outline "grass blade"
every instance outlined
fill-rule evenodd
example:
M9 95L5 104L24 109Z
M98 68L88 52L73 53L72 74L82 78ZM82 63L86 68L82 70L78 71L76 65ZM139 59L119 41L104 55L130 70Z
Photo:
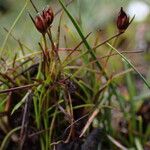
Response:
M20 18L25 9L27 5L29 0L26 0L26 1L24 5L19 14L13 23L5 38L1 48L0 55L1 57L2 55L2 54L4 50L4 48L8 39L8 38L11 33L11 32Z
M127 64L132 68L133 68L133 69L140 77L148 88L150 89L150 85L149 84L144 77L134 66L128 59L115 48L110 44L108 42L107 44L111 49L112 47L112 50L116 51Z
M58 0L61 5L68 16L76 29L84 44L91 55L91 58L92 56L93 60L97 60L96 55L95 54L91 47L88 43L80 28L78 24L69 12L61 0ZM103 73L104 77L106 74L103 69L101 65L98 61L96 61L96 63L98 67Z

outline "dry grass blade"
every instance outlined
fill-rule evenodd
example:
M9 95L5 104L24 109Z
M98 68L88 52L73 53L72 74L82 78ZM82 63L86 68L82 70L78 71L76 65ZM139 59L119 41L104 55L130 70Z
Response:
M107 136L111 142L117 146L120 150L129 150L127 148L122 145L120 144L122 143L120 143L112 137L109 135L107 135Z
M63 107L58 104L58 107L63 114L65 115L69 122L71 122L72 118L73 117L69 115L71 114L69 114L65 111Z
M89 127L93 121L94 119L98 114L100 110L98 109L100 108L96 108L88 120L86 124L82 130L80 136L79 135L80 138L84 135L86 131Z
M21 86L8 89L4 90L2 90L1 89L0 94L4 93L8 93L14 91L25 89L34 87L35 86L40 85L36 83L33 84L30 84Z

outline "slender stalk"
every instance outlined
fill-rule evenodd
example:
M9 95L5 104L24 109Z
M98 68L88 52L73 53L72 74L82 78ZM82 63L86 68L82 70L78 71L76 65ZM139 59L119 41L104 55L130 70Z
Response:
M119 36L125 32L120 32L116 34L106 40L99 44L93 47L93 50L95 50L99 47L105 44L115 38Z
M34 84L30 84L18 87L10 88L11 89L2 90L1 89L0 94L4 93L8 93L12 91L16 91L19 90L33 87L39 85L36 83Z
M36 12L38 13L38 9L37 8L33 2L34 1L30 0L31 3Z
M47 44L46 35L45 34L41 34L43 35L44 45L44 49L45 55L48 59L49 54L48 53L48 49Z
M124 61L128 64L129 64L130 67L133 68L134 71L137 72L137 73L143 81L148 88L150 89L150 85L149 84L144 77L134 66L128 59L115 48L110 44L108 43L106 44L110 47L115 51L121 56L121 59L122 57Z

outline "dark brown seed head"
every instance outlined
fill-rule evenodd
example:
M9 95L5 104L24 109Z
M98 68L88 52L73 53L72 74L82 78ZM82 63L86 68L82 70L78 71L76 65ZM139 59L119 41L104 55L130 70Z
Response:
M38 31L42 33L43 34L45 34L46 33L48 28L49 28L53 21L54 17L54 15L52 10L49 6L47 7L40 13L35 17L35 20L34 20L31 18L33 21Z
M118 16L117 21L117 27L120 32L122 32L126 30L128 28L129 24L129 16L127 16L127 15L124 11L122 7L121 8L121 9Z
M42 34L46 33L47 27L45 21L41 16L40 14L36 16L35 19L35 25L38 31L42 33Z
M45 21L47 25L48 28L52 23L53 22L54 16L52 9L48 6L48 7L43 10L43 15L42 13L44 20L45 18Z

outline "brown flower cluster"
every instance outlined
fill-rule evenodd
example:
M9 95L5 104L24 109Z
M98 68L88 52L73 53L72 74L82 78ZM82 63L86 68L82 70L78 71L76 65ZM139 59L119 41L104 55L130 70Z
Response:
M34 22L35 26L40 33L45 34L46 33L48 28L50 27L52 23L54 18L54 14L52 9L48 6L49 7L47 7L40 13L35 17L35 19L32 18L33 22Z
M129 22L129 16L127 16L127 15L124 11L122 7L121 8L121 9L118 16L117 21L117 27L120 32L124 32L128 27L130 23Z

